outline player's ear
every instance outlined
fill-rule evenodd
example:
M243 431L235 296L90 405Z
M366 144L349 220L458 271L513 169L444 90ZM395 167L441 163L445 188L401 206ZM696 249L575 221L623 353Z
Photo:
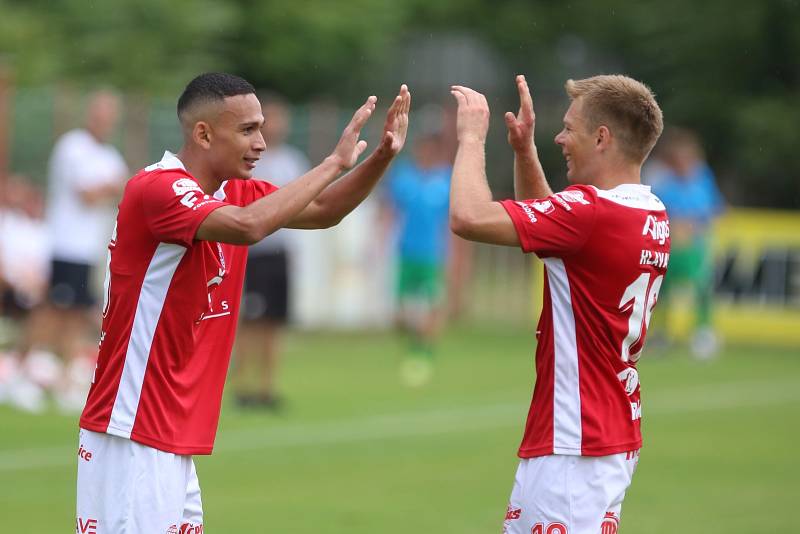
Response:
M209 123L203 121L199 121L194 124L192 134L192 138L195 143L206 149L210 148L211 138L211 129Z
M610 147L611 139L612 136L610 131L607 126L603 125L599 126L595 133L595 139L596 147L600 149L606 149Z

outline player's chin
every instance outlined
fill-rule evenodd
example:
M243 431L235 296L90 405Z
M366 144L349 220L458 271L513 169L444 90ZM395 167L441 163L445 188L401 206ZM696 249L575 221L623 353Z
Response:
M240 165L237 173L237 177L241 179L248 179L252 178L255 165L245 161Z

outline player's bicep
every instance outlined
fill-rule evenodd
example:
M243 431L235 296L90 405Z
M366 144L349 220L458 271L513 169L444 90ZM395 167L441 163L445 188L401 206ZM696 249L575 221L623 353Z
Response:
M492 244L508 246L520 246L519 238L512 219L500 203L496 202L488 202L473 205L468 213L457 215L451 211L450 223L452 231L464 239Z

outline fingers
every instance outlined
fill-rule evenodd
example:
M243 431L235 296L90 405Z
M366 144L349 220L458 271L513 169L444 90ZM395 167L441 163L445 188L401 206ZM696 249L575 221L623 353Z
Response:
M506 124L509 129L513 128L516 124L516 116L511 112L506 112L504 115L504 119Z
M531 96L527 82L524 75L518 75L516 78L516 83L520 99L520 114L533 114L533 105Z
M359 132L370 117L375 108L377 100L377 97L373 95L368 97L366 101L355 113L350 122L350 126L355 130Z
M400 93L403 98L403 107L401 112L406 114L410 111L411 103L411 94L406 84L401 85L401 89Z
M365 140L361 140L356 144L355 151L355 160L357 160L360 155L366 150L367 146L367 142Z
M460 105L462 101L457 94L463 95L463 103L470 106L479 106L488 108L488 104L484 95L474 90L464 86L454 85L451 88L451 92L456 98Z

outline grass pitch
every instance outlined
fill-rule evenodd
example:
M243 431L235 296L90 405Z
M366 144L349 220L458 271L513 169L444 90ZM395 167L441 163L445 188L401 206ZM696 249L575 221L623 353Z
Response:
M287 341L281 384L289 405L283 415L238 410L226 399L214 455L195 458L203 494L207 533L257 532L304 533L461 533L499 533L517 462L515 455L533 387L533 332L504 326L485 327L451 329L441 342L433 383L421 389L408 389L399 382L398 368L404 344L390 333L292 333ZM797 531L795 508L800 470L795 454L800 433L800 350L728 347L715 362L695 362L679 348L656 359L646 351L642 361L644 449L622 513L621 533L764 533ZM6 532L34 533L70 532L74 527L75 464L78 445L76 419L52 413L34 417L0 405L0 512Z

